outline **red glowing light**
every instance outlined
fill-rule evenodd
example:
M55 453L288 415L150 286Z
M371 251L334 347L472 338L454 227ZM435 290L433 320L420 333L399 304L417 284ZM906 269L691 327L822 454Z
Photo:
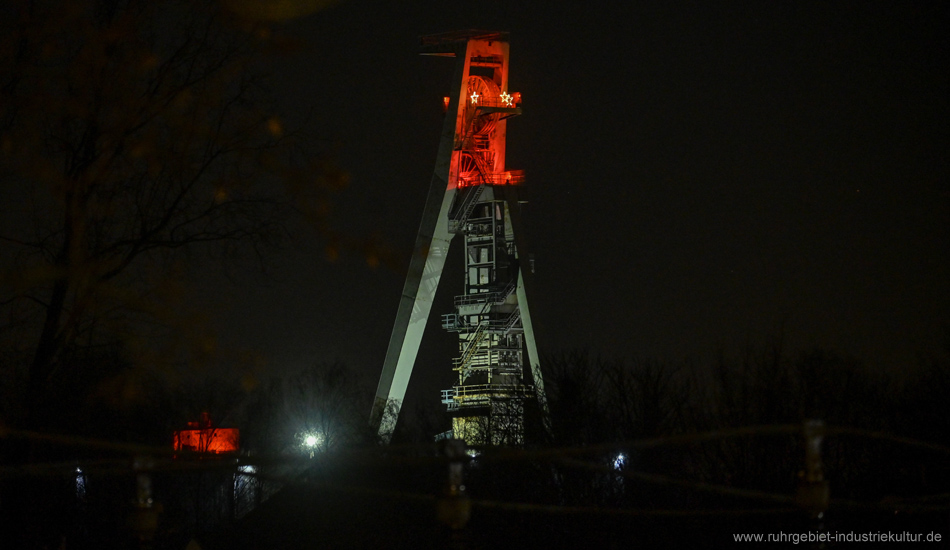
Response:
M208 428L210 429L183 430L174 432L174 450L215 453L226 453L239 451L239 430L232 428Z
M449 105L450 101L450 97L446 96L442 97L443 103L443 111L445 114L448 110Z
M216 428L212 426L208 413L202 413L200 422L189 422L189 429L174 432L173 448L177 451L188 451L208 453L224 453L237 452L239 448L239 430L235 428Z

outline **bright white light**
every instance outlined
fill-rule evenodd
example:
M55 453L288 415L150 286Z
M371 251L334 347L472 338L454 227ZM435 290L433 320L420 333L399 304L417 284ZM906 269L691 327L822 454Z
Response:
M477 91L473 91L472 95L471 96L471 100L472 104L477 104L478 102L478 98L480 97Z
M322 434L314 431L315 432L302 432L297 434L296 437L297 444L302 448L303 452L308 454L312 459L320 445L324 443L324 438Z
M511 107L512 105L512 96L505 91L503 91L500 96L501 99L506 106Z
M627 458L622 452L615 457L613 464L614 468L619 470L623 467L627 459Z
M75 477L75 492L77 499L84 500L86 495L86 491L87 479L85 474L81 468L77 466L74 471Z

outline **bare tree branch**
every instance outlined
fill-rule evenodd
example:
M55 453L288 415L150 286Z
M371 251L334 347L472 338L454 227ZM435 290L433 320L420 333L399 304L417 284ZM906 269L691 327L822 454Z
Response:
M114 324L107 320L147 314L167 315L147 289L175 275L153 271L158 261L185 260L183 251L199 247L229 252L237 245L258 256L262 245L287 232L282 227L295 208L289 201L301 192L286 195L274 184L293 172L283 164L281 151L295 141L267 123L273 116L258 90L259 81L253 70L264 48L258 26L236 26L214 1L132 0L107 6L99 0L87 0L65 4L38 1L16 6L17 17L0 22L0 103L0 193L7 192L32 209L17 215L30 222L3 229L0 244L24 250L12 263L0 265L19 285L0 307L12 307L19 296L46 295L47 299L31 301L40 320L30 371L30 395L39 395L51 377L62 371L62 352ZM320 176L310 173L303 183L319 194ZM142 289L130 295L123 288Z

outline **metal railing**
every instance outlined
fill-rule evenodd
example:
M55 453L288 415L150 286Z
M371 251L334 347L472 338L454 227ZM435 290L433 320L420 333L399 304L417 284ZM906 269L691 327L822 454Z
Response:
M468 177L460 174L458 185L461 189L466 187L486 184L489 185L516 185L524 183L525 177L523 170L514 170L505 172L489 173L481 173L474 177ZM472 174L475 172L468 172L465 174Z
M524 397L529 398L534 395L534 386L519 384L475 384L469 385L455 386L451 389L441 390L443 404L459 404L459 400L475 403L489 400L493 398L507 398Z
M499 304L505 301L515 289L515 283L511 282L503 290L493 292L459 295L454 298L454 306L459 306L483 303L492 304Z
M492 97L483 94L477 97L477 101L474 105L476 109L483 109L490 108L494 111L496 109L511 109L511 112L516 112L514 110L519 108L520 103L515 103L516 97L508 95L507 100L500 95ZM472 102L471 95L468 99L470 104Z
M469 325L462 320L460 315L456 313L450 313L448 314L442 314L442 328L446 330L455 331L459 331L469 327Z

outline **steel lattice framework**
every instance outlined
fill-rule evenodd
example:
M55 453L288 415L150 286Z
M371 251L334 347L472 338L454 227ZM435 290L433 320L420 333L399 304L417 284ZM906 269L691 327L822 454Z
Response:
M531 279L517 193L524 173L505 169L506 119L521 114L521 94L508 92L508 33L486 31L461 31L423 37L422 54L455 57L455 94L446 98L446 115L433 176L376 395L372 417L384 439L390 436L394 428L453 237L461 234L465 248L465 292L455 298L454 312L442 316L442 327L459 335L459 355L452 364L458 375L458 384L442 392L442 399L453 419L453 435L470 443L521 444L524 438L524 413L526 401L536 399L545 413L546 403L534 332L526 296Z

